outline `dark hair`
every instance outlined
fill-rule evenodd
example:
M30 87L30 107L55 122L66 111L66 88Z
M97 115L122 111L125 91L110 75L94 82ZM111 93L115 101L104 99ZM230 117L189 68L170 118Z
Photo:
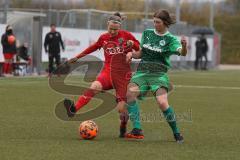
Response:
M163 9L164 10L159 10L154 13L153 17L161 19L166 26L168 27L173 24L175 23L175 18L172 14L171 16L168 11Z
M11 25L7 25L6 27L6 31L10 29L8 28L12 28L12 26Z
M108 18L108 21L112 21L110 22L121 24L123 19L124 19L119 12L117 12L115 13Z
M55 26L55 27L57 26L53 23L49 26L51 27Z

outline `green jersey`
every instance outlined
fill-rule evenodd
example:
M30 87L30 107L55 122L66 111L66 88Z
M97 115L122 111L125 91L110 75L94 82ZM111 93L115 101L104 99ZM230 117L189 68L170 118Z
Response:
M167 31L165 34L161 35L158 34L155 29L148 29L143 32L141 41L142 55L142 59L139 65L138 70L138 71L151 72L162 72L166 73L169 68L171 67L170 58L171 55L181 55L178 51L178 49L182 47L180 42L177 38L177 37L173 35L169 32Z

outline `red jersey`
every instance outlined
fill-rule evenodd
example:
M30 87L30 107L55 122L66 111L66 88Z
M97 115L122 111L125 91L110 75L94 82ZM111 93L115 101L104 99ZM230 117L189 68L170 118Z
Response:
M101 35L97 41L97 42L90 46L86 49L80 54L76 56L76 57L80 58L97 50L103 48L104 52L105 60L105 66L103 67L111 68L111 70L121 70L126 71L126 70L130 71L130 66L126 61L126 54L130 51L135 50L139 50L139 42L130 32L122 30L119 30L117 35L113 37L108 33L105 33ZM134 43L132 47L127 47L127 41L131 39Z

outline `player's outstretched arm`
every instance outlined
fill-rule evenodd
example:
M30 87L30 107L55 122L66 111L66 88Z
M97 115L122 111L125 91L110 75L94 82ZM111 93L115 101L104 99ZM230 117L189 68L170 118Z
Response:
M127 47L132 47L132 49L135 49L133 50L138 51L140 48L140 44L138 40L129 32L127 32L128 41L127 42Z
M73 58L72 58L69 60L68 61L69 65L70 63L74 63L79 59L95 51L101 47L97 44L99 43L94 43L94 44L85 49L84 51L80 53L76 56Z

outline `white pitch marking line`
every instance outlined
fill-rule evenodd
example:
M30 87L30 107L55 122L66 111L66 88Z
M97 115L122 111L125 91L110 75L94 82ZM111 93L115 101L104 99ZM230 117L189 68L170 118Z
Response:
M236 90L240 90L240 87L231 87L217 86L200 86L186 85L174 85L174 87L181 88L192 88L207 89L223 89Z

